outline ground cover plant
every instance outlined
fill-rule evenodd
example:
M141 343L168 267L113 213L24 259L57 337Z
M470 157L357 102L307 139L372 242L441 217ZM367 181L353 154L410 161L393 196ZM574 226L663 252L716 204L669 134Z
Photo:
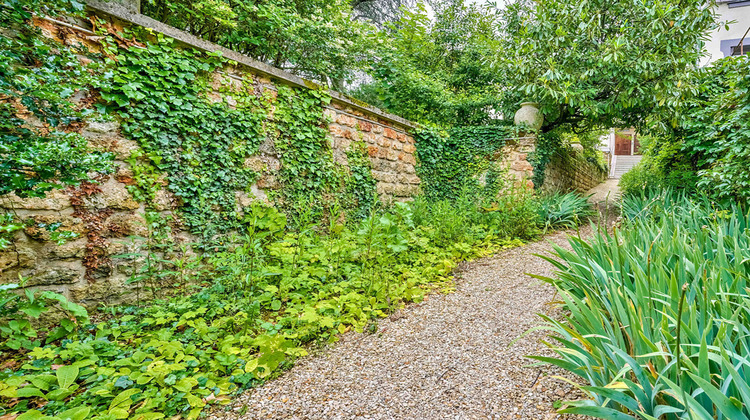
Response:
M326 342L349 329L363 331L369 324L407 302L420 301L427 292L448 285L451 271L459 261L518 244L538 235L536 209L527 192L496 199L490 208L465 196L454 202L429 202L421 198L412 204L400 204L387 211L374 212L358 224L331 223L323 233L311 220L296 231L286 231L286 216L272 208L256 206L249 215L248 228L231 248L207 257L210 270L195 276L196 293L141 305L109 308L110 320L91 324L84 313L71 312L76 316L75 328L32 341L35 331L17 343L17 335L1 333L5 367L0 374L0 400L9 413L23 413L20 418L159 418L177 415L195 419L208 403L220 401L269 377L306 352L302 346L312 342ZM29 315L29 303L21 298L5 308L17 308ZM34 313L44 311L43 303L34 308Z
M749 347L747 328L750 311L747 284L750 272L750 216L745 208L736 205L718 206L708 200L667 192L650 195L626 197L623 204L624 225L612 233L601 232L588 242L580 238L570 238L571 252L557 246L555 258L548 258L560 271L557 277L544 279L557 287L566 316L560 320L546 318L546 328L552 331L554 342L550 344L560 358L534 357L539 360L559 366L581 377L590 400L574 402L561 412L584 414L605 419L747 419L750 388L747 372Z

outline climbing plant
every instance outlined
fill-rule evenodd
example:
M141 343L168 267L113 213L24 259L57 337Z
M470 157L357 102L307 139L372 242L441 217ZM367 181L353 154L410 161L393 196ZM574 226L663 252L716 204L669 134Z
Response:
M330 103L330 97L325 91L314 89L297 89L286 86L279 86L275 110L273 117L278 133L275 142L276 150L280 157L282 164L278 180L284 185L277 195L282 206L295 215L301 210L299 206L321 208L323 195L332 194L341 180L341 173L334 164L327 128L324 124L323 107Z
M544 133L540 133L537 137L535 150L529 155L528 160L532 164L533 170L532 182L534 183L535 188L540 188L544 184L546 168L553 156L561 150L561 130L554 130Z
M348 196L352 200L349 205L351 212L355 219L361 219L371 214L378 201L376 190L377 181L372 176L371 166L365 145L363 142L352 143L346 154L347 158L350 175L346 183Z
M498 159L496 155L505 145L507 140L517 135L517 127L508 125L498 125L494 126L475 126L454 128L447 132L439 132L432 130L426 130L417 134L417 142L418 174L421 178L423 191L429 199L455 199L462 190L466 189L492 196L498 192ZM483 183L480 179L480 174L487 174Z
M40 37L40 30L24 23L35 13L54 15L62 10L81 11L81 3L62 1L48 2L26 1L14 1L0 6L0 26L10 29L0 33L0 196L12 192L22 197L41 196L52 189L89 179L87 174L93 171L106 172L110 170L111 155L91 150L84 139L76 132L85 118L91 114L89 110L79 110L72 99L74 94L85 95L89 89L93 77L79 61L75 51Z
M253 94L253 85L248 80L229 90L210 76L227 62L215 54L208 54L189 49L175 48L171 39L159 37L155 40L142 42L142 47L120 48L112 42L104 42L105 50L111 57L106 61L110 68L100 84L102 96L108 103L107 107L117 113L121 119L124 134L138 142L144 151L133 157L137 169L135 182L141 198L152 199L158 186L153 170L143 168L150 164L165 175L170 190L185 203L181 209L184 220L188 227L207 238L235 227L239 221L235 192L248 189L257 178L257 173L245 166L245 160L257 152L258 147L265 138L264 122L267 117L267 102ZM225 101L212 102L206 95L213 88L223 90L236 101L231 106ZM135 33L125 35L135 39Z

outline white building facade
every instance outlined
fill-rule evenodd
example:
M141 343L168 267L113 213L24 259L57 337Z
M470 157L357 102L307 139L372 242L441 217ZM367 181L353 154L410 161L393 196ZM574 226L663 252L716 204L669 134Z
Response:
M750 54L750 22L750 0L717 0L717 10L720 22L729 22L729 26L728 30L723 26L716 31L706 45L707 54L702 61L702 66L722 58L734 55L740 55L744 50L744 54Z

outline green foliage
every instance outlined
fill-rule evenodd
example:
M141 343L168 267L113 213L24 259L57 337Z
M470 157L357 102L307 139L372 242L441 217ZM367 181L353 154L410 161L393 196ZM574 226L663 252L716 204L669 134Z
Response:
M227 102L212 103L207 97L209 86L208 73L218 69L225 62L216 56L185 49L174 49L171 40L159 37L155 42L148 42L145 48L119 48L110 44L108 48L114 57L107 62L110 69L100 83L102 97L121 118L123 133L138 142L144 152L130 157L135 164L137 184L131 189L138 198L152 199L159 185L157 176L152 167L166 174L169 189L183 201L182 215L188 227L205 238L210 238L237 225L238 219L235 191L247 190L258 175L244 165L245 160L256 152L265 135L263 125L268 113L261 98L256 97L250 84L246 83L230 92L236 99L236 106L231 108Z
M352 94L408 119L421 123L445 126L474 125L488 124L491 119L488 110L499 107L502 91L499 87L497 74L490 69L489 63L497 44L495 40L495 16L482 6L466 5L461 2L450 2L436 6L435 14L431 17L421 5L411 10L404 10L398 21L388 24L384 30L387 41L379 45L371 73L375 80L371 83L361 86Z
M0 35L0 151L0 196L12 192L22 197L43 196L46 191L89 179L87 174L93 171L106 172L111 170L111 155L91 150L83 137L74 132L74 126L84 120L88 113L77 109L71 98L76 93L86 93L92 83L92 76L79 62L75 51L68 48L52 45L39 36L39 30L22 23L34 12L53 15L62 10L82 10L82 4L75 2L59 1L55 2L13 1L0 8L0 25L10 29ZM28 112L28 122L20 117Z
M17 284L5 284L0 286L0 349L6 350L30 350L41 345L37 329L30 323L30 318L37 319L44 313L54 309L62 310L63 314L58 327L45 333L46 342L51 342L68 335L75 331L79 325L88 322L88 314L85 308L69 301L63 296L50 290L39 293L32 289L23 289L23 294L14 292L22 287Z
M282 164L277 177L281 188L272 194L277 203L290 214L292 225L296 224L297 217L311 208L318 209L311 217L322 221L333 199L350 212L361 217L373 207L374 181L369 173L369 162L353 150L348 153L354 164L348 169L334 164L331 142L322 109L330 103L330 96L321 89L301 89L280 85L275 100L270 96L258 97L250 80L244 81L241 87L219 86L221 93L233 97L232 106L226 101L212 103L207 96L209 90L216 87L216 81L208 79L227 62L214 55L175 48L170 40L158 37L156 41L145 43L145 48L119 48L112 44L106 44L108 52L115 57L108 62L110 70L100 85L102 96L123 120L123 132L138 142L142 149L133 153L128 161L133 169L135 183L128 188L136 199L150 201L162 186L162 177L166 178L167 187L182 200L181 213L186 225L205 239L212 239L243 224L234 192L249 189L259 175L244 163L258 151L258 146L268 138L272 139Z
M619 185L624 195L636 195L646 191L664 189L695 191L698 178L696 165L690 155L685 152L685 146L683 140L655 137L641 136L640 139L643 156L641 162L621 177Z
M569 239L572 251L556 246L556 258L548 258L560 271L558 277L547 280L558 288L567 315L561 320L546 318L546 328L553 332L557 343L550 345L560 358L534 357L542 361L553 364L581 377L586 385L581 388L591 399L571 403L562 412L612 419L626 418L673 419L747 418L750 399L747 366L748 287L750 248L750 217L741 206L717 207L705 199L690 200L684 194L662 193L658 195L625 198L623 208L628 220L614 234L600 233L588 242L578 238Z
M14 233L21 230L25 227L23 223L20 223L12 213L0 214L0 251L2 251L9 247L12 243Z
M750 201L750 173L746 170L750 165L750 106L750 79L746 71L750 62L746 56L729 58L715 62L709 67L702 68L695 76L694 84L698 91L682 110L677 137L685 141L681 152L698 168L696 184L698 188L708 191L717 199ZM679 166L673 169L681 170Z
M312 206L322 211L326 205L326 198L338 191L341 186L343 172L333 161L331 145L327 127L324 123L323 106L330 103L330 96L322 90L308 89L296 89L285 86L279 86L274 119L280 134L275 138L275 147L282 163L279 179L283 186L279 193L281 205L296 215Z
M539 205L538 211L541 220L544 225L544 232L551 228L555 229L566 228L568 229L577 227L583 222L594 214L590 204L586 197L580 195L574 192L564 193L554 193L541 196L538 201Z
M352 144L346 154L350 174L346 183L348 190L348 196L352 199L353 215L356 220L360 220L370 214L378 203L376 189L377 181L373 178L371 165L365 144L360 142Z
M177 1L149 0L142 3L143 13L168 24L187 31L206 40L211 41L275 66L329 85L339 85L343 79L351 78L353 71L362 67L361 56L373 56L372 49L378 38L377 28L369 23L351 19L351 6L348 1L298 0L256 0L248 1L226 0L181 0Z
M497 195L503 185L503 178L498 176L501 169L498 165L501 160L498 155L509 140L517 135L517 129L513 126L497 126L456 127L445 133L430 130L424 130L416 134L417 157L419 164L416 170L422 181L421 188L429 199L454 199L467 190L489 197ZM488 174L483 183L479 176L483 174Z
M534 151L528 155L528 160L533 168L533 174L532 181L537 189L542 187L544 183L546 174L546 168L554 155L562 150L562 130L555 130L537 134L537 137Z
M575 128L643 126L648 120L662 112L669 115L678 104L688 74L699 60L704 42L717 26L713 9L702 0L683 1L678 4L665 1L643 2L596 0L579 3L560 0L515 0L507 3L499 12L500 42L495 61L496 71L503 76L503 84L508 90L502 113L511 116L521 101L532 100L541 104L545 117L544 132L561 125L571 125Z
M20 368L0 371L0 402L15 401L11 413L65 417L74 412L91 419L184 417L197 418L206 405L226 400L230 395L261 383L291 365L294 359L306 353L300 346L312 342L334 341L337 335L352 329L360 332L370 323L408 302L420 301L429 291L450 286L450 274L458 262L522 243L518 238L529 239L537 235L535 207L526 191L503 196L489 208L468 195L449 201L434 203L421 199L411 204L400 203L387 212L373 212L356 224L342 225L334 212L327 234L320 234L310 217L301 216L297 231L286 231L286 216L272 208L255 205L246 210L243 233L234 238L226 249L212 255L207 261L214 270L199 277L195 293L152 302L146 306L119 306L108 309L109 318L18 356ZM163 267L155 264L144 275L158 275Z

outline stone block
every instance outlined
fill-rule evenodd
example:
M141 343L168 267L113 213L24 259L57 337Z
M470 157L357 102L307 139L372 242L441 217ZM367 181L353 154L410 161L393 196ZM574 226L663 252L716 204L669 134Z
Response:
M374 126L369 122L361 120L360 120L357 121L357 126L361 131L366 132L370 132Z
M115 121L108 121L104 122L90 121L84 131L90 132L94 133L99 134L113 133L118 131L120 127L119 122Z
M419 184L421 183L421 179L418 176L414 175L406 175L406 179L405 182L409 184Z
M154 209L158 211L165 211L172 210L179 207L182 203L181 199L174 194L170 191L163 187L161 189L157 190L155 194L154 199L151 204Z
M381 137L378 138L377 141L378 146L387 148L391 147L392 142L390 139L381 136Z
M73 241L67 242L61 245L54 243L48 243L44 245L43 252L46 255L50 258L57 259L81 258L85 255L87 239L81 238Z
M382 134L384 131L384 126L380 125L382 124L376 123L378 124L373 124L372 132L376 134Z
M356 127L357 123L356 119L350 116L343 114L339 114L336 118L336 122L339 124L349 127Z
M135 212L131 212L129 213L118 213L111 216L107 221L107 229L109 230L110 234L116 237L135 236L140 236L144 237L148 235L147 224L142 214Z
M257 187L261 189L271 189L273 190L281 188L281 186L278 180L275 175L268 174L264 174L257 182Z
M367 147L367 152L369 157L374 158L378 156L378 150L379 150L377 146L372 145Z
M325 108L323 112L324 117L329 121L335 121L336 116L337 114L335 110L327 108Z
M367 143L372 144L376 144L377 142L378 137L376 134L372 133L364 133L362 137L362 140Z
M376 185L376 190L378 194L383 195L390 195L394 194L395 190L395 184L380 182Z
M60 223L59 231L70 231L76 234L81 235L85 233L86 229L84 223L78 218L69 215L53 214L37 214L24 219L25 222L31 219L31 224L24 229L24 232L30 237L36 240L45 241L49 241L51 236L47 226Z
M136 286L130 286L125 283L127 276L121 275L118 279L110 278L105 281L97 281L89 284L87 283L74 286L69 289L70 299L83 305L88 307L95 306L103 302L109 304L121 303L134 300L132 290ZM141 299L150 296L141 291Z
M86 207L100 209L125 210L132 210L140 208L140 204L136 202L128 191L125 185L114 180L110 180L99 186L102 191L82 198L83 206Z
M532 171L533 169L532 165L527 161L523 160L518 160L511 165L511 169L517 171Z
M260 154L270 155L271 156L275 156L276 154L275 145L273 139L269 138L268 138L261 143L258 150Z
M343 147L333 151L333 159L336 164L343 166L348 167L348 159L344 150L347 148Z
M9 249L0 252L0 273L11 268L18 267L19 265L19 255L15 250Z
M390 139L396 139L397 133L396 131L390 128L386 127L384 130L384 136Z
M344 150L348 150L348 149L352 142L352 140L345 138L337 137L339 138L334 138L334 148Z
M410 154L405 154L403 153L399 155L399 160L411 165L416 165L416 160L414 156Z
M86 271L79 261L74 262L52 264L51 266L39 268L34 273L29 275L25 287L38 286L46 286L72 284L77 282L82 279Z
M399 153L397 150L389 149L387 150L386 159L387 159L391 161L395 161L399 160Z
M248 168L256 172L263 172L266 168L266 164L261 156L252 156L245 159L243 163L243 168Z
M7 209L43 210L49 210L58 211L71 206L70 199L63 190L55 189L45 193L45 197L39 197L21 198L14 194L8 194L0 197L0 207Z
M416 152L416 147L413 145L415 144L407 143L403 145L403 150L405 153L409 153L412 154Z
M403 149L404 145L404 143L398 141L394 141L392 144L392 148L395 150L399 151Z

